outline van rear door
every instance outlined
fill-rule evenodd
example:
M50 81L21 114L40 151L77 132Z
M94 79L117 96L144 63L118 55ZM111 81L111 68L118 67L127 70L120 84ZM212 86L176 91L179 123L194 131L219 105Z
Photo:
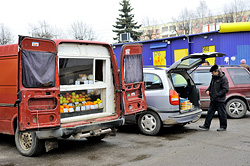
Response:
M120 69L120 88L122 95L121 94L121 99L123 110L125 115L128 115L142 111L147 109L146 103L145 92L143 77L143 72L142 51L142 45L140 44L134 44L132 45L123 45L122 50L121 48Z
M56 59L57 50L54 41L45 39L41 39L29 37L19 36L19 64L18 81L19 79L18 88L18 98L16 103L18 103L18 122L19 130L22 131L29 129L49 128L52 127L60 126L60 119L59 96L60 92L59 88L58 73Z

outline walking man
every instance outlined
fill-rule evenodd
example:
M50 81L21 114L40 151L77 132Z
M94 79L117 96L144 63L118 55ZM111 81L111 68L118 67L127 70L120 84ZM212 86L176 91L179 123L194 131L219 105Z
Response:
M216 111L218 111L219 120L220 122L220 127L216 130L219 131L225 131L227 127L227 115L226 111L225 106L226 93L228 93L229 87L227 78L225 76L224 72L223 72L219 69L218 65L214 64L210 69L211 74L212 72L212 78L209 86L207 90L206 89L206 94L210 96L210 104L206 117L204 125L198 127L205 130L209 130L211 123L212 120Z

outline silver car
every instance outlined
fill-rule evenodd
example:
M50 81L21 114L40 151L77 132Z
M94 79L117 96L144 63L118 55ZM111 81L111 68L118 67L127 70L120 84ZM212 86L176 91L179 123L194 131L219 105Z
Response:
M194 68L198 66L204 62L206 58L213 57L220 57L225 54L214 52L212 53L202 53L192 54L183 58L172 65L167 69L165 68L143 68L145 87L145 92L147 103L147 110L142 113L135 116L130 116L126 117L126 122L129 123L137 123L139 128L141 132L147 135L156 135L160 130L162 126L168 126L179 125L183 126L187 124L192 122L196 122L200 118L202 111L200 108L200 93L194 82L191 77L187 71Z

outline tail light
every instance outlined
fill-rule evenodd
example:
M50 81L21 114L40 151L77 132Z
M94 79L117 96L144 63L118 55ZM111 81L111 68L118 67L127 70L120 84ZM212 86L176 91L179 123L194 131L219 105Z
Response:
M198 89L199 91L199 101L201 98L201 93L200 89Z
M175 105L179 105L179 97L178 93L174 90L170 90L170 94L169 92L170 96L170 104Z

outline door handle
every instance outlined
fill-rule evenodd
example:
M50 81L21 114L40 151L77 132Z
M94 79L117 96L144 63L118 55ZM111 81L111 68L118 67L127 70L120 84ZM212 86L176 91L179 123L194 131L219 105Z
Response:
M14 107L16 107L16 105L20 103L22 100L22 92L20 90L17 94L17 99L14 104Z

